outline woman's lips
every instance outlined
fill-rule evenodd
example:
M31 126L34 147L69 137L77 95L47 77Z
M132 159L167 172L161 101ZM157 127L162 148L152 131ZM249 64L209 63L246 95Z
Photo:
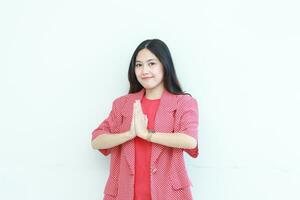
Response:
M151 78L153 77L145 77L141 79L146 80Z

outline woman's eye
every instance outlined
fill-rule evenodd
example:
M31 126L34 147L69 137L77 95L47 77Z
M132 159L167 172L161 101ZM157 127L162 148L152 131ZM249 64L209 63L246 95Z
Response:
M152 62L148 64L153 65L156 63Z
M137 64L134 66L139 67L141 66L141 64Z

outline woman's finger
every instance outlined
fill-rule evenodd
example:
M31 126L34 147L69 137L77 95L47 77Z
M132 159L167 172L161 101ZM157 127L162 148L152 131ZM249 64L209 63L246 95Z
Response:
M143 114L143 113L140 101L138 99L137 105L138 109L141 114Z
M136 113L139 113L139 109L138 102L136 99L135 104Z
M134 104L134 115L138 114L137 113L136 101Z
M146 114L145 117L146 125L148 125L148 118Z

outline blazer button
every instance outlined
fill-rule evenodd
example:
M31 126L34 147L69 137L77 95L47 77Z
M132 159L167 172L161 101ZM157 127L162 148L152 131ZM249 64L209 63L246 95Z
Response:
M152 172L153 174L156 173L157 169L155 167L153 170L152 168Z

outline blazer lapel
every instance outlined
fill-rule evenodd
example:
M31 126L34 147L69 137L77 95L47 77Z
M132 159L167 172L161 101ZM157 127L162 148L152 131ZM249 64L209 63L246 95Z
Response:
M161 131L160 127L162 127L164 122L164 114L171 111L175 110L177 105L176 95L170 93L165 89L161 97L159 106L157 111L156 114L154 127L156 132L161 132ZM122 145L124 156L125 156L132 174L136 173L135 172L135 147L134 140L130 140ZM133 108L133 104L137 99L142 100L143 97L146 89L142 89L142 90L136 93L134 93L130 94L128 100L124 106L125 112L129 113L131 112L132 113ZM152 143L152 145L151 166L153 167L156 161L161 153L166 147L162 145L156 143ZM132 114L128 114L131 116L132 118Z
M156 132L166 132L162 130L159 128L164 126L162 125L165 123L164 116L165 118L165 113L170 112L176 109L177 103L176 99L176 95L170 93L165 89L162 96L161 95L160 103L158 109L156 113L155 120L154 128ZM166 147L166 146L160 144L154 143L152 143L152 148L151 165L154 169L155 165L154 165L159 156ZM171 132L172 132L172 130L168 131Z
M131 171L130 174L134 174L135 172L135 145L134 140L130 140L122 145L124 155L128 163L129 167ZM128 100L124 106L123 109L125 110L122 112L126 112L132 119L133 106L133 102L134 104L135 100L141 100L144 94L144 89L141 90L141 91L134 93L130 94ZM130 129L130 126L129 127Z

